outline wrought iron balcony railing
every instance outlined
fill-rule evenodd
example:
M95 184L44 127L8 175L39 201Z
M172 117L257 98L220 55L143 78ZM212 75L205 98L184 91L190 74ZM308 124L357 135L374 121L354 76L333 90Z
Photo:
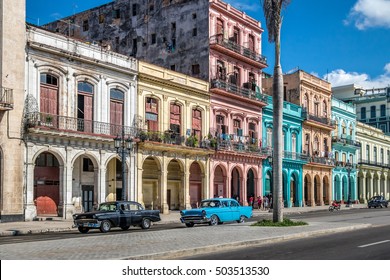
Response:
M377 161L373 161L361 159L358 164L361 165L367 165L376 166L384 168L390 168L390 163L386 163Z
M134 137L137 131L135 127L125 126L89 120L82 119L39 112L40 113L30 113L26 114L26 126L29 128L33 128L33 127L53 130L82 133L81 134L101 135L109 137L113 137L121 135L123 131L125 135L130 137Z
M212 36L210 39L210 45L216 44L224 47L225 48L235 52L236 53L244 56L253 60L264 64L267 65L267 59L265 56L261 55L250 49L240 45L228 39L224 39L222 34L217 34L219 35Z
M302 113L302 115L303 119L308 120L314 121L317 122L324 124L328 126L334 126L336 122L326 117L322 117L310 114L303 108Z
M332 142L335 143L339 143L344 145L348 145L358 147L360 148L361 147L361 143L360 142L349 139L337 137L338 136L333 136L332 138Z
M225 82L225 81L218 79L213 79L211 83L211 88L218 88L233 94L250 99L260 101L266 103L267 103L267 96L266 96L259 92L257 92L247 88L241 87L237 85Z
M10 110L13 109L14 105L13 94L13 89L5 88L6 87L1 87L0 96L0 109Z

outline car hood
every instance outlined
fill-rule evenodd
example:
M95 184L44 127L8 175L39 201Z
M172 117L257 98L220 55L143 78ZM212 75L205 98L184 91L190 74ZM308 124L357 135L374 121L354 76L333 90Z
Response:
M201 215L203 210L206 211L208 211L206 210L211 208L198 208L196 209L182 210L181 212L185 215Z

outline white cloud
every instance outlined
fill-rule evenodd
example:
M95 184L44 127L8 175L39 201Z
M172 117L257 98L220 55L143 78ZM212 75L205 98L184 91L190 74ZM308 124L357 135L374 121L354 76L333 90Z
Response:
M260 11L261 6L260 5L260 1L244 0L225 0L223 1L229 4L235 8L242 11L249 12L247 11L255 12Z
M384 67L384 73L375 78L371 78L368 74L364 73L350 72L346 72L341 69L334 70L323 77L324 79L329 81L333 86L340 86L344 85L355 84L361 86L365 88L381 88L390 86L390 63L387 63Z
M389 15L390 9L390 0L358 0L351 10L348 17L345 21L346 25L347 24L353 23L358 29L363 30L372 27L381 27L390 28L390 19Z

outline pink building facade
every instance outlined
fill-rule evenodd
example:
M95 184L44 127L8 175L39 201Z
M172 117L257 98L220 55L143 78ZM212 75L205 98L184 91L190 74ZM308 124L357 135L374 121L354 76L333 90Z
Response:
M262 152L261 146L262 124L262 109L267 103L261 92L261 81L262 69L267 66L265 57L261 56L261 35L263 31L259 22L247 16L242 12L221 1L210 1L209 16L210 51L209 70L211 98L210 119L210 132L209 136L215 144L216 152L211 158L210 165L210 196L235 197L242 204L247 205L250 196L256 197L262 194L262 160L266 157L266 153Z

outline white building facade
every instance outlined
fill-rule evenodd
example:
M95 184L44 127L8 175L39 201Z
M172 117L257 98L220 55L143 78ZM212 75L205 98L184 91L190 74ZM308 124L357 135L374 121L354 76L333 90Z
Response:
M25 129L23 137L26 144L25 157L25 220L30 220L37 216L60 216L68 220L74 212L91 210L96 204L121 198L123 175L126 180L126 198L136 200L135 182L137 174L134 170L134 152L127 153L125 172L122 172L121 158L114 146L114 138L120 136L127 139L134 136L134 126L137 102L137 61L132 58L108 51L103 48L39 29L28 25L26 34L27 38L25 73L26 91L24 109L24 119Z

